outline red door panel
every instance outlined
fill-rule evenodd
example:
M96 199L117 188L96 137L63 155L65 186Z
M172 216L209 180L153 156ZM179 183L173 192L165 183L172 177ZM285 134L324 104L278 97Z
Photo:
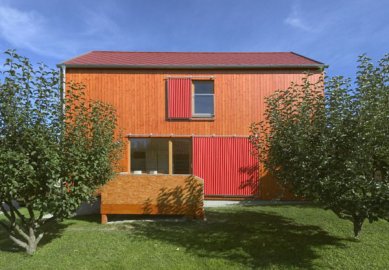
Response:
M226 196L252 196L258 194L258 162L250 153L251 147L248 138L236 137L193 137L193 174L204 179L204 189L205 195Z

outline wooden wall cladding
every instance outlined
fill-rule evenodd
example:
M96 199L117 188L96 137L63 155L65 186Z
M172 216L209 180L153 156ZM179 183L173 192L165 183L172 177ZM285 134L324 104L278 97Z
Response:
M112 104L117 110L119 118L119 126L125 134L169 134L188 135L192 134L201 135L248 135L250 122L261 120L265 109L264 98L278 89L286 89L292 81L299 82L304 75L304 70L228 70L209 71L193 70L188 71L150 70L83 69L67 69L66 80L85 83L87 96L95 100L100 100ZM214 121L167 120L166 105L166 76L214 76L215 104L215 117ZM313 81L318 79L320 72L315 70L315 75L311 77Z
M116 108L118 116L118 126L123 135L132 134L143 134L164 135L168 134L181 135L232 135L245 136L249 135L249 126L252 122L262 120L265 109L265 98L278 89L284 89L290 86L291 82L301 82L307 70L298 69L282 70L277 69L269 70L144 70L118 69L81 69L69 68L66 72L66 81L80 82L85 84L87 97L94 100L100 100L111 104ZM215 118L211 120L167 120L166 78L176 76L182 77L191 76L213 77L214 81L215 105ZM128 171L128 152L124 151L123 158L120 165L120 171ZM311 81L316 81L322 73L317 70L312 72Z

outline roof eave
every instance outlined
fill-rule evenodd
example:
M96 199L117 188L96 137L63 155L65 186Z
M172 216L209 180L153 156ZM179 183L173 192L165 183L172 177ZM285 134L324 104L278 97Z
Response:
M326 67L324 64L303 64L299 65L293 64L287 64L261 65L118 65L96 64L71 64L61 63L56 65L59 67L66 66L66 68L80 68L111 69L288 69L292 68L303 69L322 69Z

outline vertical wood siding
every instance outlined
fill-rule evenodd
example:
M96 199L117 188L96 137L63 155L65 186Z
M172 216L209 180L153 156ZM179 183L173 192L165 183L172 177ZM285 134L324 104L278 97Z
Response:
M168 87L167 91L168 93L168 119L186 119L191 118L192 111L191 106L191 79L183 78L168 79Z
M207 196L217 195L215 196L252 196L258 194L258 164L256 160L250 153L251 145L248 138L236 137L193 137L193 173L204 180L204 194Z
M85 83L87 97L96 100L101 100L113 105L117 109L118 119L118 126L123 134L143 134L208 135L238 135L245 136L249 135L249 125L254 121L262 120L265 109L265 98L278 89L283 89L288 87L292 81L299 83L304 76L305 70L298 69L292 70L180 70L141 70L119 69L81 69L67 68L66 80ZM180 120L168 121L167 116L166 76L191 76L214 77L215 120ZM125 152L122 163L123 171L127 171L127 154ZM311 77L312 81L317 80L321 73L315 70L315 75Z
M119 118L119 126L125 134L151 134L206 135L248 135L250 123L262 119L265 108L264 99L276 90L287 88L292 81L299 83L304 75L302 70L280 70L214 71L210 72L194 70L193 71L149 70L135 70L74 69L68 68L67 73L67 81L83 82L86 87L86 93L89 98L110 103L116 108ZM215 117L214 121L205 120L201 121L197 120L169 121L166 114L166 76L194 76L214 77ZM320 74L312 76L312 80L316 80Z

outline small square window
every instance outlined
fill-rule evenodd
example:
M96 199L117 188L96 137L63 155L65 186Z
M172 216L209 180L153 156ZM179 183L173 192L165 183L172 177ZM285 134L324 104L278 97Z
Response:
M193 101L193 116L196 117L213 117L214 115L214 82L212 81L193 81L194 88Z

